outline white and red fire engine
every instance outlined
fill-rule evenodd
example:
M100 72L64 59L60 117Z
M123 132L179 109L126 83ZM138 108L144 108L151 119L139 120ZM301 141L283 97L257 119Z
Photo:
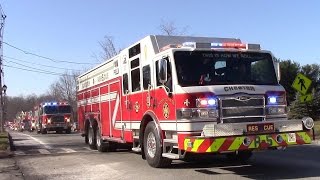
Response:
M298 145L311 143L310 130L313 126L313 120L308 117L298 120L288 120L285 89L279 84L280 77L279 66L271 52L260 49L260 44L243 44L240 39L178 36L166 36L152 35L146 37L129 47L123 50L115 57L79 76L77 91L79 124L81 132L90 148L102 151L110 151L115 149L117 143L133 143L132 151L141 152L143 158L153 167L161 167L169 165L173 159L183 159L187 153L226 153L230 157L241 160L246 160L251 156L253 150L274 149L280 149L292 145Z
M68 134L71 133L72 122L71 118L72 110L71 106L68 103L64 102L45 102L43 103L42 103L38 106L34 107L34 117L36 121L36 125L37 133L40 133L45 134L49 131L53 131L60 132L64 131Z

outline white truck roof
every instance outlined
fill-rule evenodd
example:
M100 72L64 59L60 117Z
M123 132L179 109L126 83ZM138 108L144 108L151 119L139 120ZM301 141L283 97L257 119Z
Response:
M177 36L157 35L149 35L140 40L124 49L116 56L108 60L107 60L101 64L80 75L79 78L80 78L95 70L111 61L113 59L122 54L128 54L128 50L138 44L141 44L140 48L145 50L147 54L152 55L159 53L161 49L162 48L168 45L173 44L178 45L176 44L181 44L187 42L208 43L225 43L229 42L237 43L241 43L241 40L237 38L229 38L207 37L185 36Z

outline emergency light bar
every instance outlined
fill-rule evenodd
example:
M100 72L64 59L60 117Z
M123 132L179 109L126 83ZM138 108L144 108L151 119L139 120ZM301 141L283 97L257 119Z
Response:
M45 102L44 105L57 105L57 102Z
M189 42L184 42L182 45L182 47L197 48L211 48L209 49L218 48L230 48L243 49L258 50L262 49L260 47L260 44L247 44L235 42L223 43L207 43Z
M66 102L46 102L42 104L45 105L51 106L50 105L52 106L61 105L68 105L68 103Z

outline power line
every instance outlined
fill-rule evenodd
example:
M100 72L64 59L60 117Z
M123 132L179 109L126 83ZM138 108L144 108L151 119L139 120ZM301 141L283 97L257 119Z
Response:
M65 70L74 71L80 71L82 70L74 69L64 68L53 66L45 65L38 63L34 63L27 61L19 59L6 56L3 56L7 59L10 59L18 61L23 62L34 65L38 65L40 66L52 68ZM5 60L8 62L16 63L13 61Z
M77 62L67 61L58 60L44 56L33 53L22 49L10 44L6 42L3 42L3 44L5 44L12 48L13 48L22 52L29 55L35 56L40 58L49 60L55 62L63 63L78 64L89 64L94 65L97 63L81 63Z
M7 65L3 65L3 66L15 69L23 70L31 72L35 72L45 74L52 75L56 75L60 76L65 75L70 76L66 74L64 74L56 73L48 71L40 71L28 69L18 67Z
M56 72L48 71L47 71L40 69L29 66L19 63L15 62L10 62L21 66L22 66L36 70L44 72L54 73Z

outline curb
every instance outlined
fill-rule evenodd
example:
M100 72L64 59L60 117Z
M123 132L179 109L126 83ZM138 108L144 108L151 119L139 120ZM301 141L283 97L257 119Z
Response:
M320 145L320 140L313 140L311 144L316 145Z
M13 157L13 153L12 150L14 149L13 142L12 138L9 132L8 133L8 141L9 145L7 149L7 150L4 151L0 151L0 159L9 158Z

